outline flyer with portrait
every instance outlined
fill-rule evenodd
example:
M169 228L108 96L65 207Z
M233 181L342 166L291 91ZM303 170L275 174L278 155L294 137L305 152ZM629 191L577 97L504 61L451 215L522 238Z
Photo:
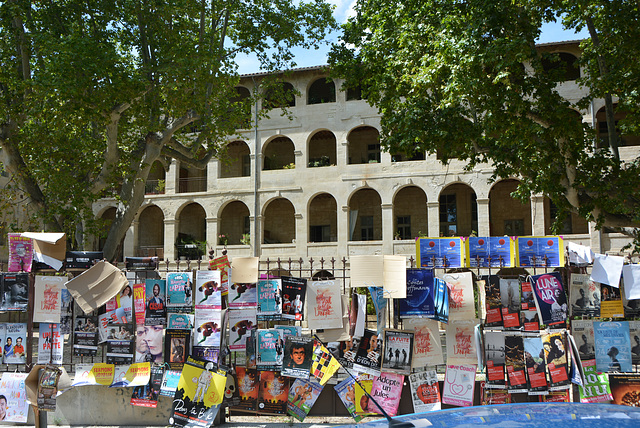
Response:
M362 416L356 414L356 396L355 392L356 388L359 388L356 383L354 378L348 377L342 381L334 386L334 390L340 399L351 416L357 424L361 419L362 421Z
M435 370L427 370L409 375L410 384L413 407L415 413L422 412L427 412L441 409L441 405L438 378L437 374Z
M0 380L0 395L4 396L6 403L5 407L6 409L4 418L2 420L6 422L26 423L29 410L29 405L27 401L27 395L25 381L29 373L22 373L4 372Z

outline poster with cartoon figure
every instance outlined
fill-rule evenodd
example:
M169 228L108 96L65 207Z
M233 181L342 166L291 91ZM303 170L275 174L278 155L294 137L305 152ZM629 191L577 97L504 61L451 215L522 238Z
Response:
M222 293L220 271L216 270L212 270L208 271L196 271L195 292L195 303L196 309L222 309L221 297Z
M301 422L303 422L325 386L313 379L296 379L291 387L289 391L287 406L287 413Z

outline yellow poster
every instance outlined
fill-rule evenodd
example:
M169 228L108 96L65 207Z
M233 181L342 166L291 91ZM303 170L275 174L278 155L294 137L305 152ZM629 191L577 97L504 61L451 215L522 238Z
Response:
M108 386L112 384L114 375L115 367L113 364L99 363L95 363L89 372L89 380L90 384L95 384L99 385Z

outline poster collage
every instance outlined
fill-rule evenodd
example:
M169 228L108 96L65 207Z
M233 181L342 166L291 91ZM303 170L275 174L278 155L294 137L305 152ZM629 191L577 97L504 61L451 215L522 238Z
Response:
M156 407L159 395L173 397L171 425L178 426L209 426L222 404L240 411L269 415L291 415L302 422L327 384L332 387L356 422L366 415L398 415L403 386L408 385L415 412L438 410L444 405L461 406L508 403L514 393L525 393L543 401L572 401L572 384L580 385L580 401L631 404L636 390L640 395L640 378L632 372L640 360L640 316L640 279L636 285L634 269L608 256L593 255L593 260L569 268L551 269L564 264L564 249L560 237L529 237L528 241L543 242L518 262L543 273L528 275L476 275L469 271L456 271L455 267L494 267L491 254L482 259L461 239L450 245L451 238L423 238L417 241L418 267L403 270L402 298L387 289L382 279L363 292L345 293L341 281L259 275L258 258L223 256L210 261L209 270L166 273L166 277L127 282L95 310L84 311L72 297L74 284L64 276L35 276L33 322L39 324L37 361L56 373L40 381L41 391L54 391L62 375L54 369L63 363L65 341L75 356L96 356L102 346L104 363L76 364L72 387L99 385L131 388L131 406ZM26 324L0 323L4 363L17 365L18 338L27 336ZM24 380L19 373L4 373L0 381L0 398L23 396ZM518 265L517 241L507 238L508 249L500 248L499 264L504 268ZM384 309L392 303L401 328L386 328ZM375 329L367 328L367 306L371 298L380 321ZM42 402L42 410L55 410L55 394ZM473 401L477 383L481 388L481 402ZM6 298L5 276L16 277L11 273L2 275L3 300ZM458 261L450 249L460 245ZM6 420L23 422L16 413ZM358 282L357 273L352 269L351 283ZM616 279L612 262L621 267ZM574 247L583 257L588 249ZM339 381L328 381L340 370ZM483 371L487 380L475 382ZM544 260L546 269L539 269L539 260ZM619 384L624 395L615 395ZM591 275L584 267L591 264Z

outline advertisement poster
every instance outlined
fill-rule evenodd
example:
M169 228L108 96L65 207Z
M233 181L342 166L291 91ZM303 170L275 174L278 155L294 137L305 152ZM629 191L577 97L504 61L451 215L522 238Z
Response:
M486 405L503 404L511 404L511 397L508 391L504 389L500 389L488 388L485 382L480 382L481 392L480 405L482 406Z
M210 261L210 269L214 271L220 271L220 284L221 294L224 296L228 294L229 286L229 282L231 270L231 265L228 259L228 255L223 255L214 259Z
M303 309L304 311L304 303L306 296L307 280L302 278L288 277L282 277L282 295L283 313L282 318L286 319L299 321L304 319Z
M143 283L133 284L133 308L135 316L135 321L136 325L145 325L145 310L146 306L145 301L145 284Z
M435 370L430 370L411 374L409 377L413 407L415 413L432 411L437 410L441 410L441 405L438 378L437 374Z
M33 321L43 323L60 323L61 303L61 293L65 283L66 283L68 278L60 276L42 276L39 275L35 277L35 288L34 302Z
M404 375L395 373L381 372L380 375L375 377L373 381L371 394L374 399L389 416L396 416L398 411L404 380ZM375 410L372 410L376 413L382 414L378 408L374 406Z
M466 266L473 267L513 267L515 259L515 247L510 237L468 237L465 242L466 250Z
M284 343L282 336L281 330L275 329L262 329L257 331L256 343L257 367L260 370L281 370L283 361Z
M447 365L445 375L445 379L442 394L442 403L458 406L473 406L473 402L475 383L476 365Z
M71 386L81 386L96 385L109 386L113 383L115 372L115 367L113 364L99 363L89 363L87 364L76 364L75 369L75 375Z
M322 391L324 386L313 379L296 379L291 386L289 392L287 406L287 414L291 415L301 422L305 419L311 409Z
M601 303L601 297L600 284L591 280L589 274L583 274L571 273L570 278L571 316L577 316L600 317Z
M190 347L191 331L179 329L167 329L165 336L165 361L172 370L181 370L188 357L186 356L190 355Z
M133 388L130 404L135 406L151 408L156 408L163 377L164 370L159 366L151 366L149 383L146 385L137 386Z
M210 363L189 358L182 371L172 406L172 413L169 422L175 426L182 427L195 427L208 428L213 422L223 398L223 392L226 381L226 373L212 371L207 367Z
M416 239L418 263L418 267L456 268L464 266L464 248L462 238L456 237L451 237L447 238L420 238Z
M174 397L175 393L176 392L181 374L181 370L165 370L160 388L159 395L162 396Z
M282 375L301 379L305 379L309 378L312 360L314 341L313 337L289 336L285 339L284 356L282 370Z
M558 236L545 236L541 237L529 236L516 237L517 247L517 259L519 267L559 267L564 266L564 246L562 238Z
M356 423L362 420L362 416L356 414L355 394L355 390L357 386L354 379L349 376L342 381L334 386L334 390L335 392L341 400L347 410Z
M550 387L551 388L568 385L570 383L569 376L568 363L564 333L557 333L542 334L542 339L547 367L549 373Z
M498 327L503 326L502 317L502 304L500 288L500 277L496 275L485 275L483 277L485 289L486 309L486 314L485 327Z
M257 308L247 308L245 309L229 309L229 316L230 329L229 336L229 346L231 350L244 350L245 348L246 338L250 336L251 330L257 328Z
M38 383L37 396L37 406L39 411L50 411L54 412L56 409L56 399L58 392L58 381L62 372L59 368L52 366L46 366L40 375Z
M114 365L114 370L113 381L109 387L132 387L145 385L149 382L150 374L150 363L146 362L141 363L136 363L129 365Z
M609 403L613 398L611 391L608 374L604 373L597 373L595 359L583 360L582 365L586 382L584 386L579 386L580 396L580 402L585 403Z
M73 316L73 298L65 286L61 291L61 305L60 328L61 334L72 334Z
M519 278L500 278L500 296L501 300L503 325L506 329L519 329L520 325L521 295Z
M381 369L382 371L409 375L411 371L414 343L414 332L402 330L385 329L383 332L383 356Z
M640 321L637 320L633 321L628 321L629 326L631 343L632 363L635 364L640 364Z
M168 316L167 329L173 329L192 330L195 326L195 318L193 314L179 313L169 313Z
M399 303L399 313L401 318L406 318L418 316L429 317L433 317L435 313L434 296L433 290L434 284L434 278L433 269L407 269L406 275L407 287L405 299L396 299Z
M567 304L565 290L562 281L561 274L557 272L531 276L530 280L541 323L549 326L554 325L563 324L567 318Z
M146 279L145 284L146 308L144 325L166 325L166 319L167 315L165 302L166 298L166 281L161 279Z
M484 336L484 340L486 367L486 386L489 388L498 387L505 388L505 346L504 333L497 331L485 331Z
M31 272L31 268L33 259L33 242L31 238L24 237L19 233L8 233L9 253L8 268L8 272Z
M258 400L258 412L265 414L283 415L287 413L287 406L290 382L289 378L282 376L277 372L273 371L260 371L260 384Z
M366 329L362 338L360 338L356 354L353 368L357 371L366 373L377 376L380 372L382 353L382 338L379 338L377 332ZM353 338L354 343L358 338Z
M197 309L195 315L195 321L196 329L194 333L194 346L219 348L220 346L222 326L222 311L214 309Z
M122 337L123 339L107 339L106 356L106 362L110 364L120 365L123 364L130 364L134 362L134 348L133 333L128 330L133 328L131 324L121 325L118 333L118 337Z
M343 327L342 310L341 287L338 281L334 280L329 280L325 281L313 281L308 284L307 295L307 311L306 318L309 329L331 329Z
M621 294L620 288L604 284L601 284L601 312L600 316L603 318L624 318L624 306Z
M6 331L6 335L4 349L4 364L24 364L26 361L26 351L25 351L27 332L27 323L5 323Z
M59 324L51 323L40 323L39 328L38 355L37 364L45 364L62 365L63 361L63 352L64 338L60 331Z
M449 317L449 293L448 288L445 281L439 278L434 278L434 314L433 318L439 321L444 323L448 323Z
M523 339L525 355L525 363L529 394L533 395L537 393L547 393L548 387L546 373L546 369L545 354L542 340L540 336L525 336Z
M236 366L236 375L237 383L240 399L240 403L236 406L234 406L235 409L251 411L257 411L257 406L259 391L259 378L258 371L253 369L247 369L241 366Z
M609 375L610 388L613 396L612 404L625 405L635 407L640 407L640 378L636 375L631 374L629 375L618 374L614 375Z
M631 347L628 322L624 321L613 321L611 322L594 322L594 334L596 346L596 366L598 372L632 372Z
M509 334L505 334L505 364L508 382L508 390L512 392L527 392L527 383L525 374L524 345L523 338L521 335Z
M0 304L0 311L26 311L29 297L29 273L2 273L2 298Z
M323 386L335 373L340 367L338 360L334 358L332 354L323 344L318 342L315 346L313 353L310 374L313 377Z
M166 277L167 293L166 307L193 307L192 272L169 272Z
M405 319L404 324L405 328L414 331L414 343L412 367L413 369L430 365L435 365L444 364L444 361L439 330L439 324L436 320L425 318L415 318L411 319Z
M357 376L360 385L356 384L355 393L356 413L361 416L376 414L372 412L374 408L378 411L378 408L374 402L370 400L369 396L366 393L370 394L372 389L373 380L373 376L366 374L361 374Z
M146 326L142 325L136 325L135 344L135 362L150 362L163 363L163 333L164 327L161 325L150 325Z
M210 270L208 271L196 271L195 292L195 304L196 308L209 309L222 309L222 291L220 275L220 271L216 270Z
M0 380L0 393L5 399L5 412L2 421L7 422L26 423L29 410L29 406L27 400L25 381L29 373L20 373L4 372Z
M229 308L238 308L257 307L257 283L234 283L230 286L228 294Z
M447 365L473 364L477 362L477 348L475 336L475 327L479 322L477 319L470 321L452 321L447 324L446 329L447 361Z
M475 318L475 308L473 284L472 272L459 272L457 273L450 273L442 275L442 279L446 282L449 289L449 320L469 320Z
M571 320L571 332L576 342L579 355L582 361L595 359L595 342L593 322L592 320Z
M257 307L257 321L274 320L280 320L282 317L281 284L281 279L258 280L257 287L258 304Z

